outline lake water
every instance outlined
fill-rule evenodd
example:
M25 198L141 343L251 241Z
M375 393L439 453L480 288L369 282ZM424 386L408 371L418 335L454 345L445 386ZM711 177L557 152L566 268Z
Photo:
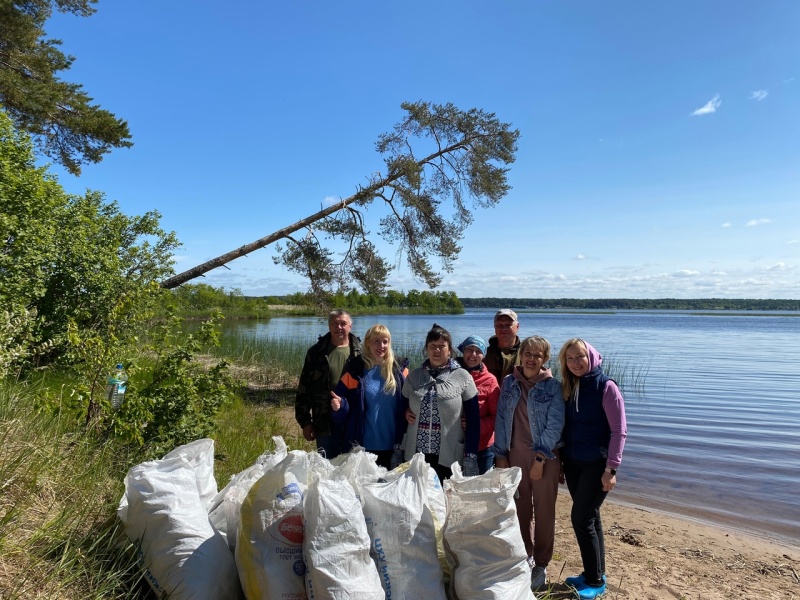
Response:
M593 344L602 354L631 372L647 369L643 387L625 390L629 434L612 498L746 530L795 544L800 544L800 314L742 313L703 314L684 311L637 311L560 313L550 312L520 312L520 337L542 335L552 343L554 358L566 338L581 337ZM456 344L472 333L487 338L493 333L492 318L494 311L472 310L462 315L427 316L403 315L355 317L353 331L362 338L368 327L380 321L390 329L395 347L422 347L427 331L434 321L450 330ZM241 333L274 338L290 337L310 343L327 330L325 321L317 318L276 318L264 323L231 324Z

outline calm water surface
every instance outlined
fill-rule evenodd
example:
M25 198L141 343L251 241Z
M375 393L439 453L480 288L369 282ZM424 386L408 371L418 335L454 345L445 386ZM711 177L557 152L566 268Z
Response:
M800 545L800 319L800 315L791 316L759 313L709 315L679 311L621 311L610 314L589 311L576 313L542 312L520 314L520 337L537 334L548 338L556 353L566 339L583 336L606 357L630 371L648 370L642 388L625 391L629 434L613 498L749 530ZM492 311L478 310L455 316L371 316L354 318L353 332L362 337L370 325L381 322L391 330L395 347L422 347L426 333L434 321L450 330L457 344L470 333L488 338L492 333ZM290 337L311 343L327 329L325 320L314 318L277 318L265 323L233 324L239 333L274 338Z

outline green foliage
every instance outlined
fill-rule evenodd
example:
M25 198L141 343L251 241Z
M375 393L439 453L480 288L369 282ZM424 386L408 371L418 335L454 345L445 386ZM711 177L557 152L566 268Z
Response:
M454 292L450 291L433 292L428 290L421 291L413 289L406 294L392 290L381 296L373 294L361 294L354 288L346 293L339 291L331 297L330 302L333 306L350 310L357 313L361 309L378 309L383 308L400 309L404 312L426 314L460 314L464 311L463 306Z
M46 396L39 402L52 411L74 416L86 414L86 421L120 442L143 448L147 456L160 456L176 446L213 434L217 411L234 395L235 383L229 372L227 361L201 362L197 357L219 345L219 313L202 323L193 333L187 332L180 317L170 307L166 316L144 336L136 338L137 347L127 343L127 353L120 353L121 345L117 336L123 323L112 313L111 326L107 331L108 339L71 326L70 339L73 349L73 371L77 376L67 384L68 394L55 398ZM113 409L105 390L106 380L117 362L122 363L129 378L124 401L118 409ZM117 308L120 313L128 309L123 301Z
M4 378L13 373L18 375L21 370L29 364L30 360L43 353L47 352L53 346L50 341L37 344L33 343L33 331L36 315L35 311L24 309L16 315L6 311L0 312L0 379Z
M105 203L102 194L90 192L83 197L71 198L61 214L57 226L60 233L54 241L56 246L56 264L46 271L46 292L36 303L39 315L48 319L49 329L46 333L55 338L61 333L68 320L73 319L82 328L101 329L108 326L111 309L123 298L130 297L138 302L130 302L131 310L141 310L141 304L156 296L153 284L172 270L172 254L178 243L173 233L167 233L158 226L160 216L155 210L140 216L129 217L121 213L116 203ZM119 314L118 318L127 319L127 314Z
M0 111L0 301L4 307L17 308L31 305L35 299L44 294L46 285L40 270L55 261L56 252L52 240L57 236L56 221L49 216L61 210L65 202L63 190L44 169L35 167L30 139L23 133L17 131L6 114Z
M121 524L115 519L115 509L123 492L123 477L128 467L141 459L139 455L130 455L127 448L112 440L100 440L91 432L75 432L75 422L62 413L43 414L34 410L36 398L57 393L57 383L40 380L23 383L0 382L0 517L0 596L7 599L56 598L108 599L138 597L135 586L140 576L132 546L124 537Z
M67 346L66 361L80 377L73 387L69 403L65 406L72 408L75 413L85 414L87 424L98 423L110 409L109 399L105 395L105 385L111 366L124 361L121 357L137 355L141 350L139 335L152 314L150 297L164 294L154 281L146 287L132 290L130 294L123 295L111 306L105 317L106 321L104 327L85 328L71 318L67 327ZM133 440L142 443L137 437Z
M460 314L464 313L464 307L454 291L442 291L434 292L427 290L420 291L412 288L407 294L396 290L389 290L382 294L360 293L356 288L352 288L348 291L340 290L333 294L327 294L324 298L325 304L345 309L355 314L377 314L381 312L395 314L401 313L416 314ZM274 305L284 305L313 306L315 299L314 295L298 293L290 296L274 296L263 299Z
M89 192L82 196L68 195L46 171L35 166L31 143L28 137L15 129L8 116L0 111L0 303L14 315L35 309L38 318L31 341L35 345L53 343L45 361L69 356L68 329L71 325L79 331L92 331L108 344L115 341L109 331L112 319L118 320L116 338L129 339L158 296L153 284L172 272L172 254L178 243L173 233L167 233L159 227L160 215L154 211L139 216L129 217L121 213L116 202L107 203L101 193Z
M43 169L35 168L30 139L15 130L9 118L0 111L0 300L10 315L0 322L0 368L6 370L44 348L48 353L39 356L39 362L65 366L78 375L68 394L59 397L57 407L62 413L80 417L124 442L147 446L156 452L209 434L217 408L230 394L230 380L223 362L206 368L193 361L201 346L215 343L215 321L204 324L197 334L182 338L177 328L177 318L170 315L148 344L142 334L167 292L156 282L172 272L172 253L177 244L175 236L160 229L156 211L132 218L121 213L116 203L107 203L101 193L89 192L82 196L69 196ZM130 393L122 410L112 412L104 390L110 369L118 362L126 363L132 377ZM44 397L38 404L55 409L55 399Z
M234 381L228 370L228 362L222 360L214 364L203 364L196 359L201 351L219 345L218 314L203 323L195 333L187 333L182 327L182 320L170 311L169 317L152 331L140 363L128 365L129 379L125 400L119 410L107 413L109 428L114 437L137 444L146 444L148 455L159 456L177 446L212 434L214 430L214 419L220 408L233 397Z
M63 81L58 77L58 73L69 69L75 59L59 51L60 40L45 38L44 24L55 10L80 16L90 16L95 10L92 6L97 0L3 0L0 4L0 104L19 128L33 135L46 155L56 160L74 174L80 174L82 164L99 162L111 148L132 146L127 123L95 104L80 85Z
M186 284L170 291L170 297L165 297L165 301L172 305L182 317L210 316L214 311L220 311L224 314L226 319L247 318L266 318L270 316L269 302L263 298L244 296L239 289L228 291L221 287L217 288L206 284Z

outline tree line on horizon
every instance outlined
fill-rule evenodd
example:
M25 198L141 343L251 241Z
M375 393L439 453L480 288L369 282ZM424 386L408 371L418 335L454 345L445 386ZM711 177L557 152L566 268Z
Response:
M620 298L587 299L567 298L550 299L546 298L501 298L497 297L469 298L459 298L465 308L490 308L505 307L535 309L590 309L613 310L719 310L800 311L800 299L744 299L710 298L682 299L674 298L648 299Z
M369 309L370 313L380 309L389 309L403 312L429 314L460 314L464 312L464 307L457 295L452 291L435 291L411 289L407 292L392 290L387 290L384 294L362 293L354 288L348 290L339 290L326 299L328 305L348 310ZM259 297L270 305L286 305L314 307L317 299L313 294L309 293L298 292L290 295Z
M408 292L389 290L383 295L363 294L352 288L349 292L340 291L329 298L331 306L348 309L373 308L412 309L408 312L423 311L429 313L440 309L443 313L461 314L464 309L484 308L491 309L506 307L517 309L583 309L606 310L709 310L800 311L800 299L734 299L712 298L679 299L675 298L647 299L621 298L589 299L567 298L549 298L458 297L454 291L441 291L437 292L412 290ZM244 297L250 300L262 300L270 305L312 306L315 299L308 293L298 292L290 295L255 297ZM216 293L226 295L221 287ZM197 288L204 288L202 283Z

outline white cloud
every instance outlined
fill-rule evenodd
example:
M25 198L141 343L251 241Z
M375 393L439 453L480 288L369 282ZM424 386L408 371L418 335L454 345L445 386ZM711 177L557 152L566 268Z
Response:
M768 94L768 90L757 90L752 92L751 93L749 97L749 98L755 100L760 101L766 98Z
M719 94L715 94L715 96L705 104L705 105L691 113L691 116L699 116L714 113L721 104L721 99Z
M784 80L783 81L784 84L787 83L791 82L796 78L792 77Z
M792 245L792 244L796 244L800 243L800 240L796 239L794 239L789 241L788 240L787 244Z
M770 223L771 221L770 219L766 218L761 218L759 219L753 219L747 222L745 226L748 227L753 227L762 224Z
M609 264L591 258L581 261L565 260L571 267L555 267L551 270L531 268L516 269L510 273L504 269L486 271L472 267L458 268L452 273L447 274L440 289L454 291L461 297L497 296L501 297L588 298L686 298L709 297L732 298L800 298L800 267L790 250L785 256L776 256L737 266L726 264L686 263L670 266L664 261L641 264L631 263ZM252 253L247 261L235 261L230 265L232 270L216 269L203 282L229 289L238 288L248 295L279 295L308 290L308 281L272 264L271 252ZM426 289L422 283L412 277L405 267L390 276L389 286L395 290ZM195 265L206 257L196 257L190 261Z
M341 199L337 197L333 196L326 196L323 201L322 203L324 208L327 208L336 204L342 201L341 200Z
M586 256L580 253L575 256L575 260L585 260Z
M722 228L729 228L733 225L729 222L726 222L721 225Z
M582 298L691 298L704 297L739 298L800 298L800 277L793 275L798 271L788 264L782 269L765 269L759 266L748 270L718 270L708 273L687 269L678 273L672 272L655 271L645 274L631 274L629 267L601 271L567 275L553 273L542 270L520 271L514 281L505 281L498 286L504 275L499 272L475 272L451 274L443 284L442 289L454 290L461 297L503 296L507 297ZM422 288L418 283L410 286L391 286L396 289Z

